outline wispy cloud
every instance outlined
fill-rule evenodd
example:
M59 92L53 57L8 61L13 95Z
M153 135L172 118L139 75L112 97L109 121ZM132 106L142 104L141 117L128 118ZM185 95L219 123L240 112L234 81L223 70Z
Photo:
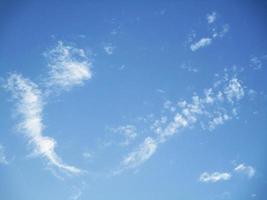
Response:
M235 172L241 173L245 175L249 178L251 178L255 175L256 171L252 166L245 165L243 162L242 164L240 164L237 166L236 166L234 170L235 170Z
M108 55L112 55L114 53L115 47L111 45L106 45L108 46L104 46L104 50Z
M82 154L84 158L89 159L93 156L92 155L90 152L85 152Z
M5 87L12 93L13 98L16 102L16 111L20 118L20 122L17 129L25 134L33 148L33 152L32 155L42 157L48 160L50 165L55 166L59 169L68 173L75 174L79 174L84 172L78 168L65 164L57 154L55 150L57 143L54 138L42 135L45 127L43 123L43 110L46 103L44 99L49 97L54 91L61 90L69 90L75 86L83 85L84 82L92 77L91 64L86 54L85 50L66 45L60 40L55 47L44 53L45 56L48 62L48 72L43 81L46 88L42 88L37 84L17 73L13 73L9 76Z
M191 103L184 100L177 102L175 107L171 110L167 109L168 113L161 116L150 125L150 131L154 132L153 136L146 137L142 143L132 152L130 152L122 162L122 168L133 168L138 166L147 160L156 152L157 146L165 142L174 135L186 128L191 128L198 123L203 129L214 130L217 126L222 125L227 121L234 118L237 115L235 105L243 98L245 94L244 88L241 81L235 76L231 78L226 75L222 80L216 81L211 88L204 90L204 96L193 95ZM167 104L173 107L172 102ZM166 106L164 102L164 111Z
M134 151L132 152L124 158L121 164L122 164L123 168L133 168L138 166L150 158L155 152L157 148L157 141L150 137L147 137L142 144L140 144L138 148Z
M223 173L217 172L212 173L204 172L200 175L199 180L201 182L209 183L207 182L215 183L221 181L226 181L231 179L231 174L224 172Z
M243 98L245 94L244 90L244 86L243 88L241 81L236 78L232 78L229 82L228 86L224 89L224 93L229 102L234 102L236 99L237 101Z
M225 172L221 173L217 172L211 173L205 172L201 174L199 178L199 181L204 182L214 182L230 180L232 176L233 175L229 172ZM255 175L256 171L252 166L245 165L244 163L237 165L233 170L233 172L240 173L245 175L249 178L251 178ZM234 176L234 173L233 174Z
M214 12L207 14L206 18L208 23L209 24L213 24L211 23L215 22L217 16L216 12Z
M196 67L194 67L189 63L183 63L180 68L184 70L188 70L186 71L196 73L199 71Z
M73 195L72 193L72 197L71 195L70 200L79 200L80 199L82 195L82 191L78 189L77 190Z
M5 150L4 146L0 144L0 164L6 165L10 163L8 161L5 154Z
M16 111L21 118L18 127L19 131L23 132L28 139L30 144L33 146L33 155L43 157L47 159L49 163L57 167L62 170L73 174L77 174L81 173L81 170L75 167L63 163L59 156L55 153L56 141L52 137L44 136L43 133L44 130L43 117L42 118L44 103L42 93L37 84L25 78L21 74L12 73L7 80L6 88L11 92L13 97L16 102Z
M209 24L208 28L207 33L204 34L207 36L201 38L197 40L195 40L197 34L196 31L194 31L189 35L188 42L190 45L190 50L194 52L202 48L206 47L210 45L216 40L220 38L223 38L228 31L229 31L230 27L228 24L225 24L220 26L216 25L215 27L215 21L217 17L217 13L215 12L211 12L213 13L207 14L206 19L207 17L207 23Z
M262 67L262 63L261 59L257 58L259 57L254 56L250 58L250 64L249 64L252 69L257 70L261 69Z
M126 146L130 144L137 136L137 131L135 126L134 125L126 124L128 125L119 126L115 128L110 128L110 129L113 133L118 134L124 137L124 142L123 140L120 144L123 146Z
M57 88L67 90L72 88L73 86L82 85L84 82L92 77L91 64L84 50L76 48L72 46L67 46L61 41L59 41L56 47L52 49L44 54L48 61L49 72L46 81L48 88Z
M212 39L207 37L206 38L202 38L198 41L197 42L190 45L190 49L193 51L195 51L201 48L208 46L212 43Z
M254 70L259 70L263 68L264 66L265 64L266 66L267 55L262 55L264 56L251 56L250 60L249 61L249 66Z

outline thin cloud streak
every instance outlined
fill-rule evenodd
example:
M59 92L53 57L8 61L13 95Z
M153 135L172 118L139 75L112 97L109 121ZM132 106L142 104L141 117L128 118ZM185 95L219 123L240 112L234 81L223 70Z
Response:
M6 165L10 163L8 161L5 154L5 150L4 146L0 144L0 164Z
M84 81L88 80L92 78L91 64L84 50L76 48L72 46L67 46L61 41L59 41L56 47L52 49L44 54L48 61L48 67L49 69L48 76L45 81L46 84L49 90L57 89L64 90L69 90L75 86L79 86L83 85Z
M222 125L227 121L235 117L236 113L235 104L239 102L244 97L245 93L244 88L241 81L235 77L229 78L225 78L216 82L211 88L204 90L204 94L202 97L195 95L193 95L191 104L185 101L179 101L175 110L180 110L174 112L170 111L168 112L174 116L169 120L164 116L162 116L157 120L152 123L150 129L156 135L145 138L144 142L140 144L138 148L128 154L121 163L121 169L135 168L137 167L149 159L155 153L158 146L159 145L166 142L170 138L186 128L190 128L199 123L203 129L214 130L217 126Z
M83 171L76 167L65 164L57 154L55 150L57 143L54 138L42 135L45 128L42 117L45 104L44 99L49 97L52 94L59 90L69 91L71 89L75 86L82 86L86 80L91 79L92 75L91 68L91 64L84 50L65 45L62 41L59 41L56 47L43 54L48 60L48 75L43 79L44 85L43 90L36 84L30 80L25 78L21 74L13 73L7 78L6 89L10 91L16 103L16 111L21 118L18 126L18 130L24 133L33 147L33 151L32 155L46 158L50 164L68 173L75 174L81 174Z
M243 162L242 164L240 164L237 166L236 166L234 170L236 171L234 172L240 173L245 175L249 178L251 178L255 175L256 171L252 166L245 165Z
M211 173L205 172L201 174L199 178L199 181L202 182L209 183L207 182L215 183L221 181L227 181L231 179L231 174L224 172L223 173L217 172Z
M52 137L45 136L43 135L44 127L43 120L42 116L45 103L44 104L42 93L37 84L34 83L28 79L24 78L22 75L14 73L15 74L11 74L7 80L6 89L12 93L13 98L16 102L16 111L20 117L20 122L18 125L18 130L24 133L27 138L28 138L29 142L33 147L33 155L42 157L46 158L49 162L51 164L68 173L76 174L80 174L82 171L76 167L65 164L55 152L56 142Z
M197 49L203 48L210 45L212 43L212 39L207 37L206 38L202 38L197 42L193 44L190 45L190 48L193 52L199 50Z
M207 19L208 24L210 24L214 23L217 17L217 13L215 12L213 12L209 14L208 13L206 17Z

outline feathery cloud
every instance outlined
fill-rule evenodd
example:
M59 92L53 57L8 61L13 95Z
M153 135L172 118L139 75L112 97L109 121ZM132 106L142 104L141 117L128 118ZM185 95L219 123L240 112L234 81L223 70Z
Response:
M13 97L16 102L16 111L19 115L21 117L20 122L18 125L18 129L25 134L33 148L33 156L40 156L46 158L49 162L51 164L66 172L77 174L81 173L81 170L75 167L64 164L61 160L59 156L55 153L56 142L53 138L43 135L44 127L42 116L44 104L42 93L37 84L25 78L21 74L12 73L7 80L6 89L10 91Z
M251 56L251 57L249 61L249 66L254 70L259 70L263 68L266 64L267 59L267 55L263 55L261 56Z
M234 171L235 169L235 173L236 172L244 174L249 178L251 178L255 175L256 171L252 166L248 166L243 163L235 167Z
M125 157L121 164L122 164L123 168L134 168L138 166L147 160L153 155L157 148L157 143L153 138L149 137L147 137L142 144L140 144L138 148L134 151L129 154L129 155Z
M215 26L214 24L217 17L216 11L211 13L206 15L207 23L209 24L208 33L204 33L208 36L204 37L203 37L194 42L194 41L196 37L196 32L194 31L189 35L188 42L190 45L190 50L194 52L202 48L206 47L210 45L216 40L225 36L225 34L229 32L230 27L228 24L224 24L220 26Z
M167 115L172 115L172 117L161 116L150 125L150 131L154 132L155 135L148 137L140 144L138 148L128 154L128 156L122 161L123 165L122 166L126 168L133 168L138 166L147 160L156 152L157 146L165 142L174 135L183 130L199 123L203 129L214 130L217 126L222 125L227 121L235 117L236 115L236 111L235 104L243 98L245 94L244 88L241 81L236 78L236 76L232 77L225 76L222 80L217 81L212 88L206 89L205 88L203 96L193 95L191 102L183 101L179 101L172 110L168 109L169 107L173 107L173 103L168 101L164 102L164 109L168 111Z
M208 23L209 24L213 24L211 23L215 22L217 16L216 12L214 12L207 14L206 18Z
M109 55L112 55L114 53L115 47L111 45L108 45L104 47L104 51Z
M48 61L49 72L48 73L48 77L46 81L48 88L54 87L65 90L69 90L74 86L82 85L86 80L91 79L92 75L91 68L91 64L84 50L76 48L72 46L67 46L61 41L59 41L56 47L52 49L44 54Z
M124 141L120 143L122 146L126 146L130 144L137 136L137 131L135 126L129 124L127 125L121 126L114 128L109 129L114 133L116 133L123 136L124 137Z
M198 50L199 49L207 46L211 44L212 43L212 39L207 37L203 38L202 38L198 41L197 42L190 45L190 48L193 52Z
M7 159L5 154L5 150L4 146L0 144L0 164L8 165L7 164L9 163Z
M225 94L227 99L231 102L233 102L235 100L239 100L243 98L244 96L244 91L241 81L236 78L234 78L230 80L228 85L224 90L224 94Z
M199 180L201 182L206 182L204 183L210 182L215 183L221 181L226 181L231 179L231 175L230 173L222 172L224 173L216 172L212 173L204 172L200 175Z

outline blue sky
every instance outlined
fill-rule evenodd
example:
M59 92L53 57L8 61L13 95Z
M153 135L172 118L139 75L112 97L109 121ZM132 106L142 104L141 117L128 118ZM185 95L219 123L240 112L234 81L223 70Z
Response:
M263 1L206 1L201 3L197 1L63 1L0 1L0 109L0 200L45 200L49 199L80 200L90 199L99 200L113 199L142 200L175 200L179 199L194 200L250 199L265 200L267 184L266 152L267 108L267 45L266 32L267 4Z

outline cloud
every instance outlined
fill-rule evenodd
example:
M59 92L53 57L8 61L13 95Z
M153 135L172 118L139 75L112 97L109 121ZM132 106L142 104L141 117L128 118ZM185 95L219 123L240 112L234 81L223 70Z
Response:
M207 37L206 38L202 38L197 42L193 44L190 45L190 48L193 52L196 51L201 48L208 46L212 43L212 39Z
M85 152L82 154L85 159L91 159L92 158L92 154L89 152Z
M212 119L209 121L208 126L209 130L213 130L219 125L223 125L226 121L231 119L231 117L229 117L229 115L222 112L218 112L217 115L218 116L216 116Z
M48 88L57 88L66 90L70 89L74 86L82 85L86 80L91 79L92 75L91 68L91 64L84 50L80 49L70 46L64 45L63 41L59 41L56 47L52 49L44 54L48 61L48 65L49 69L48 76L46 83Z
M8 161L5 154L5 150L4 146L0 144L0 164L6 165L10 163Z
M235 100L239 100L243 98L244 96L244 91L241 81L236 78L234 78L230 80L228 85L224 90L224 94L225 94L227 99L231 102L233 102Z
M250 64L249 62L250 67L254 70L258 70L262 68L262 63L261 59L255 56L254 56L250 58Z
M249 61L249 65L251 69L255 70L259 70L263 68L265 66L267 58L267 55L262 55L264 56L251 56L250 60Z
M251 178L255 175L256 171L252 166L248 166L243 163L241 164L240 164L234 169L235 171L236 172L244 174L249 178Z
M187 70L189 72L195 73L199 72L199 70L191 65L190 63L183 63L180 68L184 70Z
M104 47L104 51L109 55L112 55L114 53L115 47L111 45L108 45Z
M194 52L202 48L206 47L210 45L216 40L219 38L223 38L225 35L225 34L229 32L230 27L228 24L224 24L220 26L214 24L217 17L216 11L206 15L206 18L209 25L208 28L207 33L205 33L206 37L203 37L194 42L195 39L197 34L196 31L194 31L190 34L187 42L190 44L190 50Z
M64 164L61 160L59 156L55 153L56 142L53 138L43 135L44 127L42 115L43 115L44 102L42 93L37 84L25 78L21 74L12 73L7 80L6 89L10 91L13 97L16 102L16 111L20 117L20 122L18 126L19 131L23 132L28 139L30 144L33 146L33 155L42 157L48 159L49 163L68 173L77 174L81 173L81 170L75 167Z
M82 195L82 191L77 189L77 191L73 194L72 195L70 198L72 200L79 200L80 199Z
M190 128L199 124L205 131L207 129L211 131L214 130L217 126L222 125L227 121L234 118L237 114L235 105L245 96L244 87L242 83L234 74L233 78L226 75L223 78L215 82L211 88L203 90L204 95L200 96L194 94L191 101L180 100L176 104L169 101L165 101L163 107L164 113L159 118L154 120L149 126L149 132L153 131L153 135L145 138L143 142L134 151L129 153L127 157L123 159L122 163L125 168L133 168L138 166L147 160L156 152L157 146L166 142L170 138L183 130ZM175 109L168 109L173 107Z
M214 12L207 14L206 18L208 23L209 24L213 24L211 23L215 22L217 16L216 12Z
M220 181L225 181L230 180L232 176L230 173L226 172L221 173L217 172L211 173L205 172L201 174L199 178L199 181L204 182L212 182L214 183ZM249 178L251 178L255 175L256 171L252 166L247 166L243 163L241 164L240 164L234 168L234 172L239 173L241 173L245 175Z
M153 138L149 137L147 137L142 144L140 144L138 148L134 151L129 154L124 159L121 164L122 164L123 168L134 168L138 166L150 158L155 152L157 148L157 143Z
M231 174L224 172L223 173L217 172L211 173L205 172L201 174L199 178L199 181L202 182L208 183L209 182L215 183L221 181L226 181L231 179Z
M122 142L121 143L122 146L126 146L130 144L137 136L137 131L135 126L128 124L129 125L120 126L116 128L111 128L111 130L114 134L115 133L122 135L124 137L124 141Z

